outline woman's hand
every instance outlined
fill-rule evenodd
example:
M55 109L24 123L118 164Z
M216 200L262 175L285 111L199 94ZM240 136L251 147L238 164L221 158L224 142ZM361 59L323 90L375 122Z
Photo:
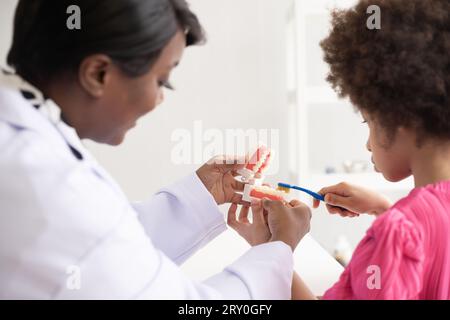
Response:
M329 213L334 214L338 214L344 217L352 217L359 216L359 214L365 213L375 215L381 214L391 207L390 201L385 197L375 192L365 188L348 184L348 183L343 182L338 184L321 189L318 193L325 196L326 207ZM319 200L314 200L313 208L317 208L320 204Z
M252 246L254 246L268 242L272 236L266 219L261 200L256 200L251 203L252 215L252 222L249 221L248 216L250 207L246 206L242 206L238 217L236 216L237 204L232 204L228 212L228 217L227 221L229 226L233 229Z
M303 203L297 200L293 200L289 203L285 203L280 201L272 201L265 198L262 203L264 209L268 211L267 218L269 229L272 235L270 241L282 241L291 247L292 251L294 251L300 241L310 230L311 211L309 207Z
M311 210L304 204L297 200L293 200L289 203L284 203L280 201L273 201L266 199L261 200L256 200L252 201L252 210L253 220L251 224L248 218L249 206L243 206L238 219L236 217L237 204L232 204L228 214L228 225L238 232L243 238L253 246L272 241L282 241L291 247L293 252L301 239L309 232L310 228Z
M241 203L242 195L235 193L238 191L242 191L244 187L244 183L236 180L237 171L245 166L245 158L231 158L224 156L218 156L210 160L196 171L197 175L204 185L214 198L218 205L226 203Z

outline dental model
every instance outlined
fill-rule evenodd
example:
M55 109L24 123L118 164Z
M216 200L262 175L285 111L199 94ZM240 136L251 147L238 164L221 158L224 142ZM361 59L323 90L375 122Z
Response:
M243 201L250 202L251 202L251 198L254 198L261 199L265 198L276 201L285 201L285 197L286 193L282 191L276 190L270 187L266 186L256 186L248 184L247 183L244 187L243 197Z
M270 163L271 157L271 150L265 146L260 146L256 151L249 160L244 168L239 170L238 173L241 174L241 179L243 182L257 185L261 185L264 178L263 173L268 167Z
M244 168L238 171L241 176L241 180L245 183L242 200L250 203L252 198L262 199L265 198L278 201L285 201L284 195L286 195L286 192L280 191L267 186L262 185L265 177L263 172L268 168L273 154L271 150L265 146L260 146L252 156Z

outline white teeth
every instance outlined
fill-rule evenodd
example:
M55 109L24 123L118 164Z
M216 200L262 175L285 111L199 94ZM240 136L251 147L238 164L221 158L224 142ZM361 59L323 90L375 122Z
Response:
M260 159L255 165L253 168L253 171L256 172L257 172L264 163L266 160L269 154L270 153L266 153L262 155Z
M268 194L278 196L284 197L283 196L286 194L278 190L273 189L267 186L256 186L258 187L254 187L254 190Z

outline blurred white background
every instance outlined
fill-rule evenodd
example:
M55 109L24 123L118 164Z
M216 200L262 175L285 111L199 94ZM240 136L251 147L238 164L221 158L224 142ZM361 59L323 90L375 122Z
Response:
M187 49L181 64L173 74L172 81L178 90L166 93L166 102L139 122L138 127L129 133L124 144L116 148L87 143L88 147L118 181L131 200L138 200L148 197L157 190L196 169L201 163L181 165L171 162L171 152L176 143L170 139L176 129L186 129L194 136L194 122L200 120L204 130L217 128L223 132L228 129L278 129L280 140L276 151L277 171L267 179L272 183L284 181L315 189L343 180L359 183L387 193L394 200L407 193L409 182L397 186L386 183L369 168L363 172L353 173L345 172L344 162L348 170L368 163L371 157L365 149L367 130L346 100L340 102L325 82L327 67L323 62L319 42L326 35L328 28L328 10L335 5L348 6L354 1L304 0L190 0L193 9L198 15L208 34L208 43L204 46ZM314 212L311 235L332 254L339 236L345 236L351 247L355 247L372 221L370 217L346 219L329 215L321 208ZM227 231L184 267L188 273L199 277L212 271L205 261L224 266L244 251L248 246L231 231ZM12 19L16 0L1 0L0 5L0 63L4 66L12 32ZM208 141L198 140L200 144L207 145ZM301 196L307 202L311 199Z

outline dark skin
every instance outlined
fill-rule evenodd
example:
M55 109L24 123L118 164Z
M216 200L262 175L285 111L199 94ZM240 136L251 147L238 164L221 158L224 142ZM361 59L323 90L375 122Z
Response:
M162 51L155 63L147 73L139 77L128 77L107 55L97 54L86 57L81 63L76 77L63 76L48 85L40 86L45 95L54 101L61 109L62 117L65 122L74 128L81 139L88 139L101 143L113 145L118 145L122 143L127 132L134 127L139 119L153 110L164 101L163 87L168 81L172 70L179 64L186 46L186 39L184 33L180 28ZM224 162L216 161L212 164L206 164L197 171L197 175L214 198L218 204L234 202L238 204L242 198L234 192L243 190L243 184L235 180L236 170L243 166L236 161L231 164Z
M150 112L163 102L163 84L168 81L171 71L180 61L186 44L184 35L180 30L163 50L159 58L150 70L142 76L133 78L125 74L107 55L97 54L86 57L81 63L78 72L78 76L76 80L65 78L59 79L47 87L46 94L60 106L65 121L75 129L81 139L90 139L103 144L118 145L122 143L128 130L135 126L138 119Z

